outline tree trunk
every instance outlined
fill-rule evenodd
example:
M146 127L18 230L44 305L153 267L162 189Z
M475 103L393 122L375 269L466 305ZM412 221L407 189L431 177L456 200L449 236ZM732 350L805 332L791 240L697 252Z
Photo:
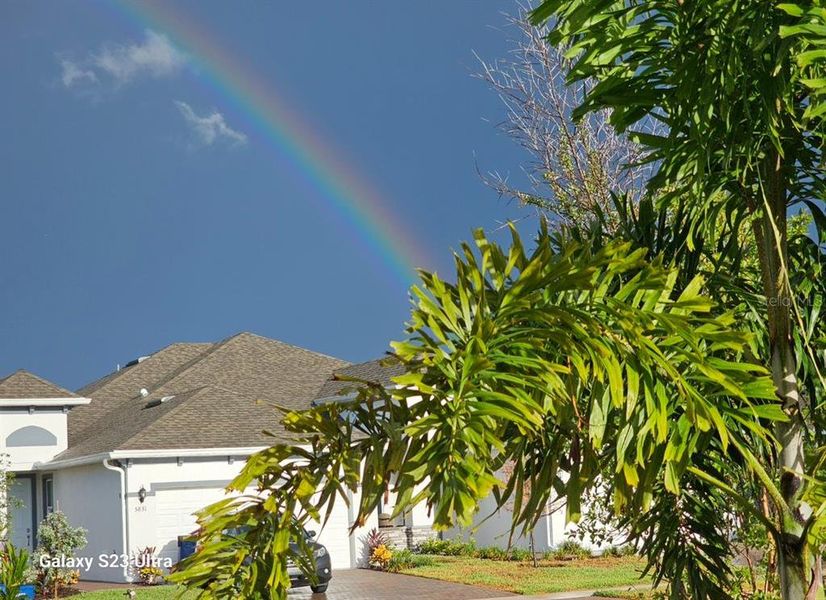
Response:
M814 565L812 571L812 576L806 598L806 600L817 600L818 592L821 585L823 576L822 573L822 558L818 555L814 560Z
M803 425L797 400L797 389L793 359L791 349L778 346L773 350L772 371L778 393L784 401L784 409L790 420L786 423L777 423L776 434L781 446L780 460L781 474L781 492L792 513L783 518L780 543L778 549L778 565L782 598L786 600L804 600L809 586L809 568L804 563L804 551L805 541L801 537L804 531L804 521L810 515L804 514L799 499L799 495L804 467L804 454Z
M787 238L787 196L783 178L783 161L775 152L765 163L765 204L761 198L760 219L753 222L759 257L765 298L772 377L778 397L790 421L776 424L775 434L781 446L779 457L780 491L790 512L782 517L780 539L776 540L780 591L783 600L806 600L814 564L806 564L805 541L802 537L806 519L810 516L801 504L799 496L804 474L804 426L796 374L796 361L791 333L792 322L791 315L793 301L786 269L788 265Z
M763 591L764 597L768 595L770 591L774 591L772 580L777 571L776 556L776 549L774 545L770 545L767 550L768 555L765 559L766 563L766 570L765 579L763 587ZM762 510L764 515L767 519L771 520L772 515L769 503L768 493L764 488L762 496Z

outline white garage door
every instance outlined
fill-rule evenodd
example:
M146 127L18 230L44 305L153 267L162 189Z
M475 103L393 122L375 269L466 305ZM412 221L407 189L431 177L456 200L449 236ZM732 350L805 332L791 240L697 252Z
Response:
M311 522L307 529L316 529L318 533L316 540L327 548L330 554L333 568L344 569L355 566L351 560L351 544L349 536L349 529L348 510L344 502L338 501L334 507L329 519L322 531L319 525Z
M186 488L180 489L158 490L156 494L156 529L158 553L161 558L170 558L173 562L177 562L179 554L177 541L178 536L191 534L197 527L195 513L208 505L226 497L224 488Z
M177 542L178 536L190 534L197 528L195 512L210 504L226 497L224 488L186 488L158 490L156 494L157 544L159 556L177 562L179 554ZM348 509L342 502L338 501L323 531L319 531L316 541L323 544L329 551L334 568L350 568L355 565L351 559L351 544L349 533ZM321 529L314 524L308 527Z

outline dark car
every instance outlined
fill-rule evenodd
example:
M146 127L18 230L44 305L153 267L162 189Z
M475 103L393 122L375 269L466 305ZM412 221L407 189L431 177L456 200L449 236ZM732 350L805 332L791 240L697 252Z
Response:
M312 540L317 534L313 531L305 531L305 537L312 551L316 566L317 583L313 583L292 560L288 560L287 567L292 587L310 587L313 593L324 593L327 589L330 580L332 576L331 558L325 546ZM224 531L230 535L238 535L249 531L248 527ZM297 544L291 544L291 548L297 553L299 549Z
M309 544L312 549L316 565L317 583L312 583L294 563L288 560L288 573L293 587L304 587L309 586L313 593L324 593L327 589L330 580L332 576L332 571L330 555L325 546L315 541L311 541L315 536L315 532L310 531L306 533ZM297 551L297 547L293 544L293 549Z

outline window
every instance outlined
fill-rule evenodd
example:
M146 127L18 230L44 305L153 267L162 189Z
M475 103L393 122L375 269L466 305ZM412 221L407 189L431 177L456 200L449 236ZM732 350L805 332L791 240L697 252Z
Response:
M45 446L56 446L58 442L56 436L49 431L41 427L33 426L27 426L16 430L6 437L6 447L22 447Z
M44 475L42 479L42 490L43 500L42 504L43 510L43 515L44 519L48 515L54 512L54 496L53 475Z

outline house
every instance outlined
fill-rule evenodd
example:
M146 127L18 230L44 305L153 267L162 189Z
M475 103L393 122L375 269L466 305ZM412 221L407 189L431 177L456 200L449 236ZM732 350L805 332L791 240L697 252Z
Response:
M80 577L90 580L131 582L136 575L121 555L136 555L142 548L155 547L159 560L177 562L180 538L196 529L194 512L226 496L224 490L250 455L287 436L272 405L300 409L322 402L339 401L355 386L333 377L353 377L390 386L401 368L376 361L358 365L250 333L242 333L217 343L177 343L138 359L73 393L23 370L0 380L0 456L8 454L16 480L10 493L21 501L12 512L11 539L16 546L34 548L38 524L51 510L63 510L73 525L86 528L88 543L80 555L90 562ZM365 532L379 525L379 514L392 512L394 498L388 492L377 512L361 528L350 534L355 511L339 502L318 538L329 549L334 568L348 568L363 565ZM420 506L392 522L382 518L382 527L397 546L410 545L434 534L426 507ZM473 534L486 544L507 545L505 521L497 515ZM549 547L563 540L562 531L549 520L537 548Z
M473 539L480 548L486 546L530 548L532 544L536 553L551 550L567 539L573 528L566 520L564 503L554 502L554 508L541 515L534 529L532 542L528 536L511 535L512 513L507 508L496 510L496 501L490 496L480 503L478 514L472 526L467 528L454 527L443 533L443 537L453 539ZM338 401L354 398L358 384L346 380L353 379L373 382L389 388L395 385L391 378L404 374L404 367L400 364L380 359L339 369L334 373L337 377L326 382L318 392L315 403ZM379 527L395 545L413 547L420 541L433 536L432 521L425 505L420 504L390 524L380 520ZM394 507L394 494L387 492L379 507L379 514L391 514ZM591 543L586 539L585 544L598 550L600 545ZM501 479L505 480L506 474L500 473Z
M50 510L63 510L73 525L87 528L88 543L80 555L91 560L90 568L80 575L86 580L131 581L136 574L119 560L99 560L104 557L134 554L144 547L156 547L159 558L178 561L178 538L195 530L195 511L226 496L224 489L251 454L287 436L272 405L307 409L335 370L350 366L346 361L245 332L217 343L177 343L134 361L73 393L22 370L0 381L0 453L9 455L15 480L11 493L23 502L12 511L11 541L30 550L35 545L37 524ZM342 502L318 537L329 548L336 569L357 566L363 553L359 539L378 522L377 517L351 536L352 513Z

